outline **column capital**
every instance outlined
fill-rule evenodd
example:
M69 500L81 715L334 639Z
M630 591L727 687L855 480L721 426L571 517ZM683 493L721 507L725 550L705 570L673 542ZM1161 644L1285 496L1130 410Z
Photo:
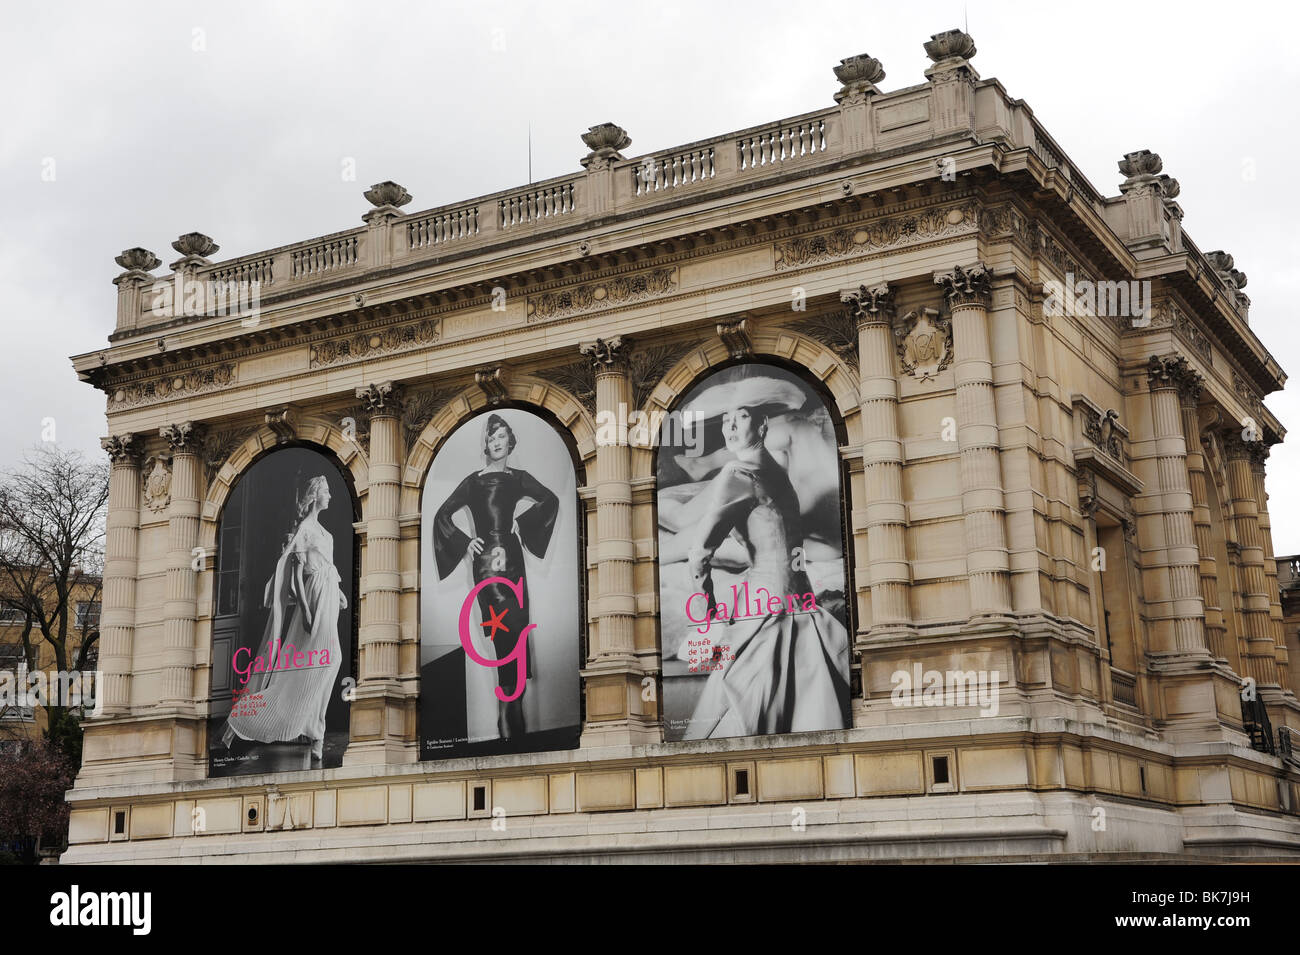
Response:
M1261 442L1246 440L1242 434L1243 429L1234 425L1219 432L1218 436L1222 445L1225 457L1230 460L1251 460L1262 451L1266 457L1268 448Z
M372 417L399 415L402 409L402 390L401 385L390 380L359 387L355 390L356 399L361 400L366 411Z
M991 285L992 272L986 264L978 262L964 266L959 265L948 271L934 273L934 284L941 286L951 308L978 306L987 308L991 301L992 292Z
M129 432L119 435L111 435L100 439L101 448L107 453L113 466L120 466L139 467L143 450L134 433Z
M580 353L589 359L598 374L626 371L633 342L629 339L622 336L614 336L607 339L596 339L592 341L581 343L579 347Z
M199 451L204 432L203 426L192 421L183 422L164 426L159 430L159 434L169 445L173 454L195 454Z
M1185 357L1175 354L1162 355L1151 355L1146 366L1151 391L1170 389L1177 389L1181 392L1196 373L1191 368Z
M855 289L840 290L840 299L848 308L851 315L859 327L881 324L891 324L895 314L894 290L886 283L880 283L870 287L862 285Z
M1181 404L1188 408L1195 408L1198 404L1204 385L1204 376L1189 367L1186 372L1178 381L1178 391Z

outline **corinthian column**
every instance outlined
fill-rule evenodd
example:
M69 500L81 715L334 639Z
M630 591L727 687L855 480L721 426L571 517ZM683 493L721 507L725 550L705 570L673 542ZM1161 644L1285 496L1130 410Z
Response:
M1005 525L1005 508L999 456L999 439L994 398L988 311L991 298L990 271L979 263L934 275L934 281L944 289L951 311L955 359L957 430L972 623L1002 623L1010 610L1009 562Z
M1179 389L1190 391L1198 380L1184 357L1172 356L1151 356L1147 368L1151 399L1151 435L1154 448L1155 479L1147 513L1159 519L1162 533L1144 545L1145 567L1156 570L1164 581L1147 595L1153 621L1152 652L1164 655L1164 664L1193 657L1208 658L1200 575L1200 554L1194 529L1192 492L1190 487L1183 415L1180 404Z
M1252 449L1250 460L1258 512L1258 521L1263 552L1264 570L1270 600L1270 628L1275 644L1275 654L1279 685L1285 693L1290 687L1288 651L1285 643L1284 626L1275 556L1271 533L1271 520L1267 507L1268 497L1265 485L1265 466L1270 452L1268 446L1261 443Z
M652 738L647 724L658 716L653 692L648 701L641 685L644 675L635 649L636 602L633 575L635 560L632 520L631 455L626 443L598 443L595 464L596 535L597 591L591 604L595 630L584 675L587 704L583 745L605 745L621 742L641 742ZM625 421L631 401L628 362L631 343L620 337L581 344L580 352L593 363L597 414L614 415L614 420Z
M1265 549L1260 527L1257 493L1251 458L1258 446L1257 442L1244 440L1240 429L1233 427L1221 433L1227 463L1229 491L1240 550L1240 583L1245 651L1243 666L1259 687L1279 687L1276 642L1273 636L1268 585L1265 569Z
M395 679L398 675L398 653L400 634L398 606L400 590L399 546L400 542L399 517L400 478L402 448L400 432L400 387L389 381L356 389L356 397L362 401L370 416L366 529L366 566L363 600L364 614L360 634L360 682Z
M160 436L169 443L172 457L172 472L168 510L169 542L164 609L163 687L159 706L189 711L193 706L193 673L195 662L195 634L197 575L192 563L198 540L200 509L200 470L199 445L202 434L201 427L189 421L160 428Z
M885 284L841 292L841 300L847 304L856 321L858 334L860 415L862 429L868 560L871 595L871 637L915 633L909 605L910 571L905 540L907 518L902 489L902 448L897 419L898 389L895 371L893 322L895 311L892 290Z
M1205 614L1205 627L1208 649L1215 659L1227 659L1227 631L1223 608L1219 607L1217 579L1217 563L1213 546L1213 530L1210 515L1207 483L1209 479L1200 440L1199 400L1203 386L1203 376L1189 370L1178 384L1180 414L1192 508L1193 532L1197 550L1200 593Z
M107 716L123 715L129 712L134 627L139 527L140 448L132 433L102 438L101 445L111 459L102 600L100 668L103 674L103 685L96 690L103 693L103 714Z

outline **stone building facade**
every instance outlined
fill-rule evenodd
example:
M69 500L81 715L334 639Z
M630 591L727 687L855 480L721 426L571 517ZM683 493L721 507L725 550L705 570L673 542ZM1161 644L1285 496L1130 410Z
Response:
M1250 327L1244 276L1225 252L1202 253L1183 229L1177 183L1147 149L1125 155L1116 196L1094 189L1023 103L975 70L972 38L953 30L927 41L924 83L882 92L882 64L864 54L841 61L833 107L631 159L627 133L610 123L591 128L581 172L424 212L403 212L411 197L394 182L372 187L362 227L222 262L206 235L183 235L169 276L143 248L121 254L116 328L106 347L73 358L80 377L106 393L113 466L101 650L107 704L87 729L65 861L691 860L696 861L1292 857L1300 853L1300 769L1278 743L1300 726L1264 493L1267 450L1285 431L1262 402L1286 377ZM851 649L851 725L844 729L668 742L662 718L656 448L599 438L600 421L624 409L669 414L707 373L752 361L798 373L827 400L841 460ZM531 408L552 423L573 450L581 509L581 735L578 749L471 758L419 760L421 489L448 434L483 410ZM215 778L207 770L220 521L232 488L251 465L285 447L319 448L339 463L355 494L360 616L346 749L339 767ZM258 284L256 313L213 314L180 294L186 282ZM993 681L995 706L953 693L952 674Z

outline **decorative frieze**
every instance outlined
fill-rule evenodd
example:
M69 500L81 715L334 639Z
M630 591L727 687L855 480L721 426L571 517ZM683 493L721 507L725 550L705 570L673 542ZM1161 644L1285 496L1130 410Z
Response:
M107 386L110 413L127 408L149 404L173 398L184 398L219 390L236 382L237 365L232 362L158 376L141 381Z
M528 297L527 302L527 319L530 323L557 319L659 297L676 291L678 287L678 271L676 267L665 267L626 276L618 276L610 279Z
M368 359L427 346L438 342L441 337L441 320L436 318L426 318L380 329L327 339L311 345L309 366L313 368L331 366L361 359Z
M775 245L776 267L778 271L867 254L935 239L974 232L978 230L978 212L974 202L957 206L925 210L877 220L854 227L845 227L822 233L795 238Z

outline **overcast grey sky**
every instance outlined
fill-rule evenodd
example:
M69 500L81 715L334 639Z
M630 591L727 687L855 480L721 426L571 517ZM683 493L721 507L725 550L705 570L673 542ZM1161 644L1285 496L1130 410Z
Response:
M76 380L67 356L102 346L115 321L114 255L138 244L173 262L170 241L189 230L210 234L227 258L358 225L369 184L393 178L414 194L413 211L526 183L528 123L532 125L534 179L575 171L585 150L578 135L596 122L613 121L629 130L635 155L831 105L837 61L864 51L884 62L884 91L923 82L924 39L966 21L979 49L974 65L1027 103L1085 174L1107 195L1118 193L1116 162L1125 152L1150 147L1181 184L1185 228L1202 250L1225 248L1249 276L1252 326L1286 370L1300 376L1300 350L1287 291L1300 277L1293 180L1300 59L1291 48L1300 16L1293 4L1152 3L828 2L478 3L367 2L45 3L7 7L0 48L0 286L5 344L0 353L0 468L11 468L42 436L42 419L53 417L58 443L94 452L105 428L103 395ZM1291 388L1266 400L1294 436L1270 460L1271 511L1278 554L1300 553L1300 404ZM341 180L346 157L355 158L357 181Z

